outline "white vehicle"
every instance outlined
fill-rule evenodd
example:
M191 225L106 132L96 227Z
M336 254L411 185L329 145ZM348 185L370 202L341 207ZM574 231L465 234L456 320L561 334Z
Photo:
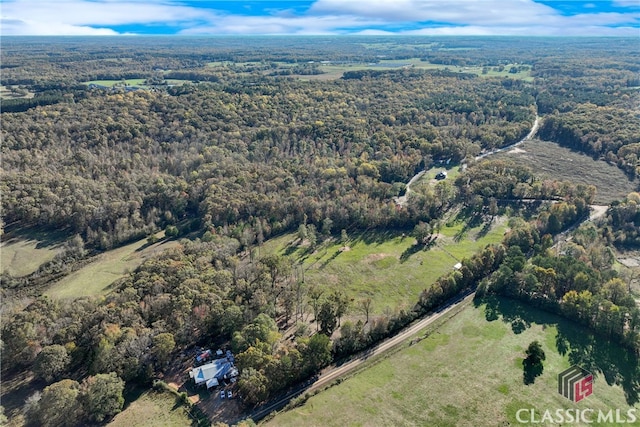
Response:
M222 390L220 392L220 399L224 399L225 397L225 392L226 391Z
M228 399L232 399L232 391L230 390L228 391L227 392L227 397Z

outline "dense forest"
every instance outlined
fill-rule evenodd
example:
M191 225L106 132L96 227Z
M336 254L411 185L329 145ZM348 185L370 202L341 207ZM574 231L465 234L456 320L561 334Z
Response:
M3 376L30 370L44 388L28 400L21 411L30 425L102 423L122 409L124 385L148 385L168 369L171 356L201 344L232 347L241 375L237 388L249 408L316 374L323 366L382 340L459 293L476 289L517 298L575 320L640 355L640 313L627 278L614 269L615 252L640 250L640 198L636 191L610 206L602 221L580 225L561 248L558 235L587 218L596 189L592 186L540 179L532 169L477 156L521 141L540 117L539 136L619 166L631 179L640 174L640 126L637 121L639 56L631 41L481 38L301 38L261 38L251 43L230 39L128 39L113 44L103 40L18 38L2 40L2 86L32 93L33 97L2 100L2 229L10 232L34 228L59 231L68 237L63 251L32 274L18 278L2 272L2 359ZM320 283L305 283L287 256L257 255L253 249L283 232L295 232L314 249L325 241L366 230L402 229L416 237L418 246L445 217L455 216L471 221L510 215L509 231L501 243L484 249L415 297L416 306L357 323L340 321L354 306L344 292L325 292ZM161 231L180 242L117 281L108 295L67 301L42 297L43 289L97 254ZM515 64L513 76L497 77L466 71L409 67L346 70L339 78L324 78L322 64L377 64L382 57L391 60L417 59L433 65L494 68ZM420 170L444 163L461 165L459 177L410 193L406 206L396 204L395 197L406 194L406 182ZM639 384L625 385L629 402L637 401ZM312 315L319 332L308 331L301 319ZM145 79L144 87L129 87L126 79ZM87 82L123 81L111 88ZM515 78L526 70L532 79Z
M315 84L281 79L248 86L242 80L228 85L199 84L188 93L176 95L138 91L112 94L96 93L73 103L61 103L43 110L34 109L19 115L3 115L5 179L3 183L5 222L69 229L69 233L80 234L87 244L103 249L149 234L151 230L181 221L198 219L197 229L234 228L238 234L245 226L264 237L298 226L305 214L318 228L326 217L339 229L352 225L358 228L404 226L426 219L420 211L396 212L392 199L415 172L435 160L450 159L457 162L486 150L514 143L528 133L535 116L535 99L522 84L505 85L500 81L463 78L399 70L370 80L352 79Z

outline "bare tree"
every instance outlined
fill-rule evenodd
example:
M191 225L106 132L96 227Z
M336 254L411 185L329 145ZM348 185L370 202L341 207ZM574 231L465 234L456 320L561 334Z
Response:
M364 323L368 324L369 320L369 316L371 308L372 303L372 299L368 297L360 300L360 307L364 313L366 317L366 322Z

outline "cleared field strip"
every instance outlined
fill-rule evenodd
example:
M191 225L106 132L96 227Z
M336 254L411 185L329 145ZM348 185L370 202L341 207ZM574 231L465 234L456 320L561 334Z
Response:
M96 260L75 272L67 276L49 288L45 293L51 297L60 299L75 298L86 296L100 295L106 293L113 282L133 270L150 256L164 250L180 244L176 241L161 242L146 247L148 240L144 239L139 241L104 253L98 256Z

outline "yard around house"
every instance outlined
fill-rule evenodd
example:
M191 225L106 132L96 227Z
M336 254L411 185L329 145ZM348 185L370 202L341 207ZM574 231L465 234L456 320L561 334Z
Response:
M263 424L270 426L368 426L391 425L468 426L491 426L522 425L516 418L517 411L522 408L535 410L539 420L545 410L589 408L606 411L618 408L624 413L633 407L640 414L638 401L640 370L636 361L621 347L591 333L577 324L508 299L491 298L475 306L470 304L449 320L422 331L418 336L421 340L414 344L407 343L397 352L310 398L302 405L279 414ZM575 363L594 373L594 394L575 404L557 392L557 375ZM527 346L534 340L539 340L546 355L543 372L533 384L525 385L523 381L523 360Z

